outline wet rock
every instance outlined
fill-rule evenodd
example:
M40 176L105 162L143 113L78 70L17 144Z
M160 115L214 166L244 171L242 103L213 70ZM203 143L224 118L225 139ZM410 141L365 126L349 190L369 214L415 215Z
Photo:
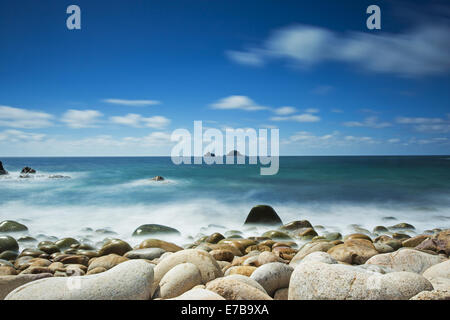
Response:
M34 238L29 236L24 236L19 238L18 237L17 242L22 243L33 243L38 241Z
M78 264L86 266L88 266L89 258L85 256L81 255L71 255L71 256L63 258L63 259L59 261L64 264Z
M421 274L427 269L432 266L441 262L447 260L441 256L428 254L423 252L412 249L403 249L391 253L381 254L376 255L367 260L366 264L373 264L378 265L387 266L391 268L396 271L407 271L416 273Z
M167 226L156 224L144 224L146 225L142 225L136 229L133 233L133 236L147 236L161 234L175 234L180 235L179 231L173 228Z
M388 228L387 228L383 226L376 226L375 228L374 226L373 233L377 234L389 232Z
M35 174L36 172L36 170L31 168L32 167L25 166L27 167L25 167L21 170L21 174Z
M28 229L26 226L18 222L10 220L5 220L0 223L0 232L18 232L27 231Z
M419 235L414 237L413 237L406 240L402 241L402 246L405 247L415 247L422 243L425 240L429 239L431 237L427 235Z
M403 242L406 239L412 238L409 235L401 233L393 233L392 236L393 239L400 240Z
M166 251L167 252L176 252L184 249L172 243L161 240L155 239L146 239L139 245L139 249L150 248L160 248Z
M358 239L364 239L369 241L372 242L372 240L368 235L360 233L353 233L355 234L351 234L344 237L344 242L345 240Z
M373 244L376 250L380 253L389 253L394 251L394 249L390 246L387 244L378 242Z
M146 300L150 299L151 295L150 287L153 280L153 266L142 260L130 260L112 269L102 273L94 275L75 277L69 281L64 278L54 277L32 282L22 286L9 293L5 300L33 300L37 299L42 300Z
M217 279L206 284L206 289L214 292L225 298L227 300L272 300L272 298L258 289L245 283L233 279L229 279L226 277Z
M79 243L76 239L72 238L64 238L59 240L54 243L60 250L68 249L74 244L79 244Z
M168 271L162 278L159 284L159 290L156 292L154 297L159 298L167 299L176 297L188 291L194 287L203 283L202 280L202 276L197 266L191 263L183 263L177 265Z
M329 264L318 262L311 262L307 263L300 263L295 269L291 277L289 289L289 300L406 300L423 291L434 289L430 282L422 276L415 273L407 272L395 272L384 274L364 270L360 268L341 264Z
M60 251L59 247L54 244L46 244L48 245L43 245L39 246L39 250L45 252L43 253L52 254L57 252L61 252Z
M188 291L177 297L167 300L225 300L223 297L212 291L200 288L195 288Z
M309 221L307 220L297 220L299 221L294 221L284 225L280 227L280 230L289 231L294 231L305 228L311 228L313 227Z
M346 241L342 244L332 247L328 252L333 258L339 261L344 262L350 264L362 264L366 262L371 257L379 254L375 247L370 241L362 239L352 239Z
M154 177L150 180L157 181L164 181L165 179L161 176L156 176Z
M29 274L21 275L23 274L8 276L0 276L0 300L2 300L11 292L15 289L30 282L49 277L53 275L50 273L47 274Z
M292 259L290 263L291 266L294 267L305 257L311 253L320 251L321 252L326 252L331 249L335 245L329 242L324 241L322 242L311 242L304 245L297 253Z
M99 255L101 256L111 254L123 255L128 252L132 250L131 246L126 242L122 240L118 239L112 239L107 241L99 251Z
M226 238L221 234L219 233L215 233L207 237L205 241L209 243L215 244L219 242L221 240Z
M266 232L261 236L276 240L288 240L292 239L289 235L283 232L275 230L271 230Z
M153 288L157 288L162 278L168 271L174 267L179 264L186 263L191 263L195 265L200 271L202 278L203 285L210 281L218 277L222 277L223 273L220 267L214 259L210 254L202 250L190 249L186 250L180 251L172 254L166 258L159 262L155 268L155 272Z
M0 253L1 253L5 251L18 251L19 247L17 241L13 238L9 236L0 236Z
M326 239L324 240L331 241L338 240L342 239L342 235L338 232L329 232L331 233L327 233L323 234L323 237Z
M92 258L89 262L88 267L88 271L100 267L102 267L108 270L114 267L119 264L130 260L126 258L115 254L108 254L110 255L103 256L96 258Z
M221 249L223 250L213 250L208 253L216 260L219 261L226 261L230 262L233 260L234 256L233 252L229 250L225 250Z
M4 252L0 253L0 259L5 260L14 260L18 257L18 253L15 251L8 250L6 251L2 251Z
M292 273L294 269L288 265L278 262L274 262L265 264L257 268L252 274L250 278L258 282L266 291L268 295L273 296L274 292L279 289L288 287L290 278Z
M415 230L415 227L413 225L406 223L401 223L394 225L390 227L389 228L393 230Z
M282 222L280 218L273 208L267 205L259 205L252 208L245 221L244 225L256 224L271 225L282 225Z
M159 258L163 254L167 251L160 248L147 248L145 249L138 249L127 252L124 256L125 257L129 259L144 259L151 260Z
M308 240L313 238L316 236L318 236L317 232L312 228L302 228L304 229L300 229L296 232L295 236L303 240Z

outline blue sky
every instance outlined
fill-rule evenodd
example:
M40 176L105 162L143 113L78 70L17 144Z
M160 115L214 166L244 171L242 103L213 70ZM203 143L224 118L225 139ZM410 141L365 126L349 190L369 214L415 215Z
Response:
M193 120L202 120L205 126L219 128L280 128L281 155L321 155L450 154L450 5L445 1L398 1L247 1L227 0L115 1L83 0L25 1L0 1L0 156L129 155L169 155L174 143L170 141L170 133L177 128L193 129ZM367 30L365 9L373 3L381 7L381 30ZM68 30L66 8L74 3L81 8L81 30Z

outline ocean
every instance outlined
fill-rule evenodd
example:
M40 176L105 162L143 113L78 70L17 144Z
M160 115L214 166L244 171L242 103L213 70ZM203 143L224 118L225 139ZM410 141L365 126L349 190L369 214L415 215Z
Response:
M86 233L85 228L106 229L114 232L113 237L124 239L134 245L143 240L130 236L139 225L151 223L163 224L178 229L182 236L162 236L158 238L185 243L193 242L191 237L229 229L243 230L246 235L259 235L267 229L243 229L243 223L251 208L258 204L268 204L274 208L285 223L295 220L307 219L314 225L323 225L327 231L351 232L353 223L369 230L378 225L388 226L400 222L412 223L419 232L437 227L450 228L450 156L346 156L324 157L280 157L280 169L278 174L273 176L261 176L259 165L174 165L169 157L94 157L0 158L9 175L0 177L0 220L16 220L28 226L30 235L36 237L54 236L59 238L67 236L82 238L95 242L106 238L104 233ZM19 178L19 172L25 165L38 170L32 178ZM67 179L50 179L50 175L62 175L71 177ZM158 182L150 179L156 175L163 176L166 180Z

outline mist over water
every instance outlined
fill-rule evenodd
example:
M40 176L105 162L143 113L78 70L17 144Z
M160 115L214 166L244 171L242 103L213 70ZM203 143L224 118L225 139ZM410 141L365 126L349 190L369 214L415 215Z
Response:
M87 235L82 228L107 229L116 232L113 236L129 241L133 245L139 243L142 239L131 237L132 232L140 225L150 223L164 224L180 230L182 237L162 236L157 237L186 244L199 233L223 232L227 229L239 229L250 235L260 234L268 229L247 230L242 226L247 215L253 205L266 204L272 205L285 223L295 220L307 219L314 225L324 225L328 231L348 232L352 223L371 230L377 225L391 225L403 221L415 225L418 232L437 227L450 227L450 163L447 156L437 157L280 157L280 172L274 176L259 176L259 165L173 165L169 157L65 158L5 158L1 159L10 176L0 176L0 220L17 220L28 226L30 235L87 237L92 241L98 241L110 235L101 234ZM26 165L38 170L33 178L19 178L19 172ZM56 174L70 177L70 179L52 179L48 177ZM158 174L167 180L160 182L150 180ZM385 221L385 217L394 217L398 220Z

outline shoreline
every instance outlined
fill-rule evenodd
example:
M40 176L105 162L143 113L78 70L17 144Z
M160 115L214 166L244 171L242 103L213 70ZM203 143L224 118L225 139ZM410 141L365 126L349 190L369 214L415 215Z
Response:
M188 243L177 243L161 240L170 235L179 235L179 231L170 227L156 224L139 226L134 233L139 235L139 244L133 247L127 242L117 238L107 229L101 230L85 229L86 232L103 232L104 241L94 244L78 239L71 238L42 240L30 237L12 238L20 232L27 232L27 227L17 222L9 221L0 223L0 284L2 278L16 279L27 277L26 284L21 284L21 294L0 288L3 297L25 299L32 298L39 299L47 297L54 299L71 296L78 298L91 294L92 287L85 286L84 290L67 291L66 286L59 284L61 292L48 293L42 288L67 279L79 279L82 283L94 275L99 287L108 284L109 275L119 272L124 276L142 261L146 262L144 269L151 268L153 274L149 291L145 293L145 299L195 299L203 295L228 300L241 299L248 300L259 299L276 300L297 299L343 299L338 290L329 292L303 289L318 283L333 288L341 279L329 279L330 275L355 276L366 282L376 276L384 291L367 287L367 283L358 291L350 286L347 293L351 299L410 299L415 295L449 297L450 277L444 275L449 272L450 229L444 230L438 227L421 233L411 224L388 219L385 225L376 226L370 231L355 224L353 233L342 234L328 231L320 225L312 225L307 219L283 223L273 207L262 205L252 208L241 230L226 230L197 236ZM442 266L443 277L426 276L427 269ZM322 274L316 279L308 268ZM122 284L117 290L133 290ZM267 231L262 234L258 231L261 226ZM408 294L400 294L406 285ZM32 281L42 277L46 279L37 282ZM399 280L395 277L407 277L407 280ZM132 299L140 297L141 291L137 296L131 295Z

